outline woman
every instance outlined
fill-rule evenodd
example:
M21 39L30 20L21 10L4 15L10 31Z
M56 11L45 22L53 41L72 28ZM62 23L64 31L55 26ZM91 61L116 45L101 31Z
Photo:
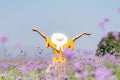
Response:
M83 35L90 35L90 33L88 32L84 32L72 38L68 41L67 40L67 36L61 33L56 33L52 35L51 39L47 38L49 37L47 36L43 33L37 28L33 28L32 30L40 34L46 41L46 48L50 47L49 46L53 49L54 55L52 59L52 64L57 64L57 66L59 66L63 64L66 64L66 59L63 55L62 52L63 52L65 48L70 48L72 51L74 48L74 41L79 38Z

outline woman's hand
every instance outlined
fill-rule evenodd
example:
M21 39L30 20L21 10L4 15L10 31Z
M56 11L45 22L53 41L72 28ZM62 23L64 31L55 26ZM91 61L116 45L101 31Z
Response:
M38 31L39 29L35 27L31 29L34 31Z
M89 35L90 35L92 34L88 32L84 32L84 34Z

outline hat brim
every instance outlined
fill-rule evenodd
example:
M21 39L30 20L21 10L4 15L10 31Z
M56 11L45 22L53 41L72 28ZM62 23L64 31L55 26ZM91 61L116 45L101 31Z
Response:
M68 38L67 37L65 34L59 33L55 33L51 36L51 40L56 46L57 44L64 45L66 43L67 43Z

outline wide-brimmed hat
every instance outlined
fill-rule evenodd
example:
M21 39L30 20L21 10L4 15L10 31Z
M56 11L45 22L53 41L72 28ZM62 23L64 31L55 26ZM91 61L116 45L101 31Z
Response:
M51 40L56 46L57 50L61 50L60 49L62 46L63 45L66 43L67 43L68 38L67 37L65 34L59 33L55 33L51 36Z

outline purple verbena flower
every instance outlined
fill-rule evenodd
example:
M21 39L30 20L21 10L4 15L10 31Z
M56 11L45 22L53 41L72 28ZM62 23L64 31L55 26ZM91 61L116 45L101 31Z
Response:
M16 47L21 47L22 45L23 44L19 41L18 40L15 44Z
M106 46L106 42L102 42L102 45L105 46Z
M61 75L60 76L60 80L70 80L70 76L68 76L63 74Z
M116 80L116 78L113 74L109 79L110 80Z
M75 75L75 79L76 78L80 79L81 78L81 74L79 73L75 73L74 77Z
M108 55L107 57L109 61L110 59L110 63L112 60L112 62L116 62L116 57L113 55Z
M74 65L74 70L78 72L82 72L81 67L81 66L80 62L76 62Z
M118 9L118 13L120 13L120 6Z
M102 36L106 38L107 36L108 38L108 32L104 31L102 34Z
M22 77L20 76L15 80L22 80Z
M87 50L87 49L82 52L86 54L91 54L93 52L91 50Z
M37 70L41 70L41 66L39 65L37 65L36 68Z
M83 80L85 80L89 74L88 72L83 72L81 76Z
M3 35L1 35L0 38L0 42L2 42L2 43L7 41L7 37Z
M100 65L98 63L94 63L94 65L93 65L95 69L99 68Z
M51 76L56 76L57 72L56 70L51 70L50 72Z
M0 77L4 77L4 78L8 75L6 73L2 73L0 76Z
M119 38L119 32L115 31L111 34L114 36L115 40L117 40L118 42Z
M109 22L111 20L109 18L105 18L104 20L105 22Z
M77 57L76 56L75 53L68 48L67 48L63 51L63 55L69 59L73 59Z
M9 68L8 64L0 64L0 68L2 68L6 70L10 69Z
M101 21L103 22L99 22L99 24L98 24L100 28L104 31L105 31L105 21Z
M40 69L40 65L37 64L30 61L29 62L23 65L23 64L19 66L17 66L17 68L19 71L24 73L33 71L37 69Z
M93 70L93 75L95 75L96 79L97 80L105 80L109 78L112 74L112 70L110 69L105 68L107 67L101 67L99 68L94 71Z

